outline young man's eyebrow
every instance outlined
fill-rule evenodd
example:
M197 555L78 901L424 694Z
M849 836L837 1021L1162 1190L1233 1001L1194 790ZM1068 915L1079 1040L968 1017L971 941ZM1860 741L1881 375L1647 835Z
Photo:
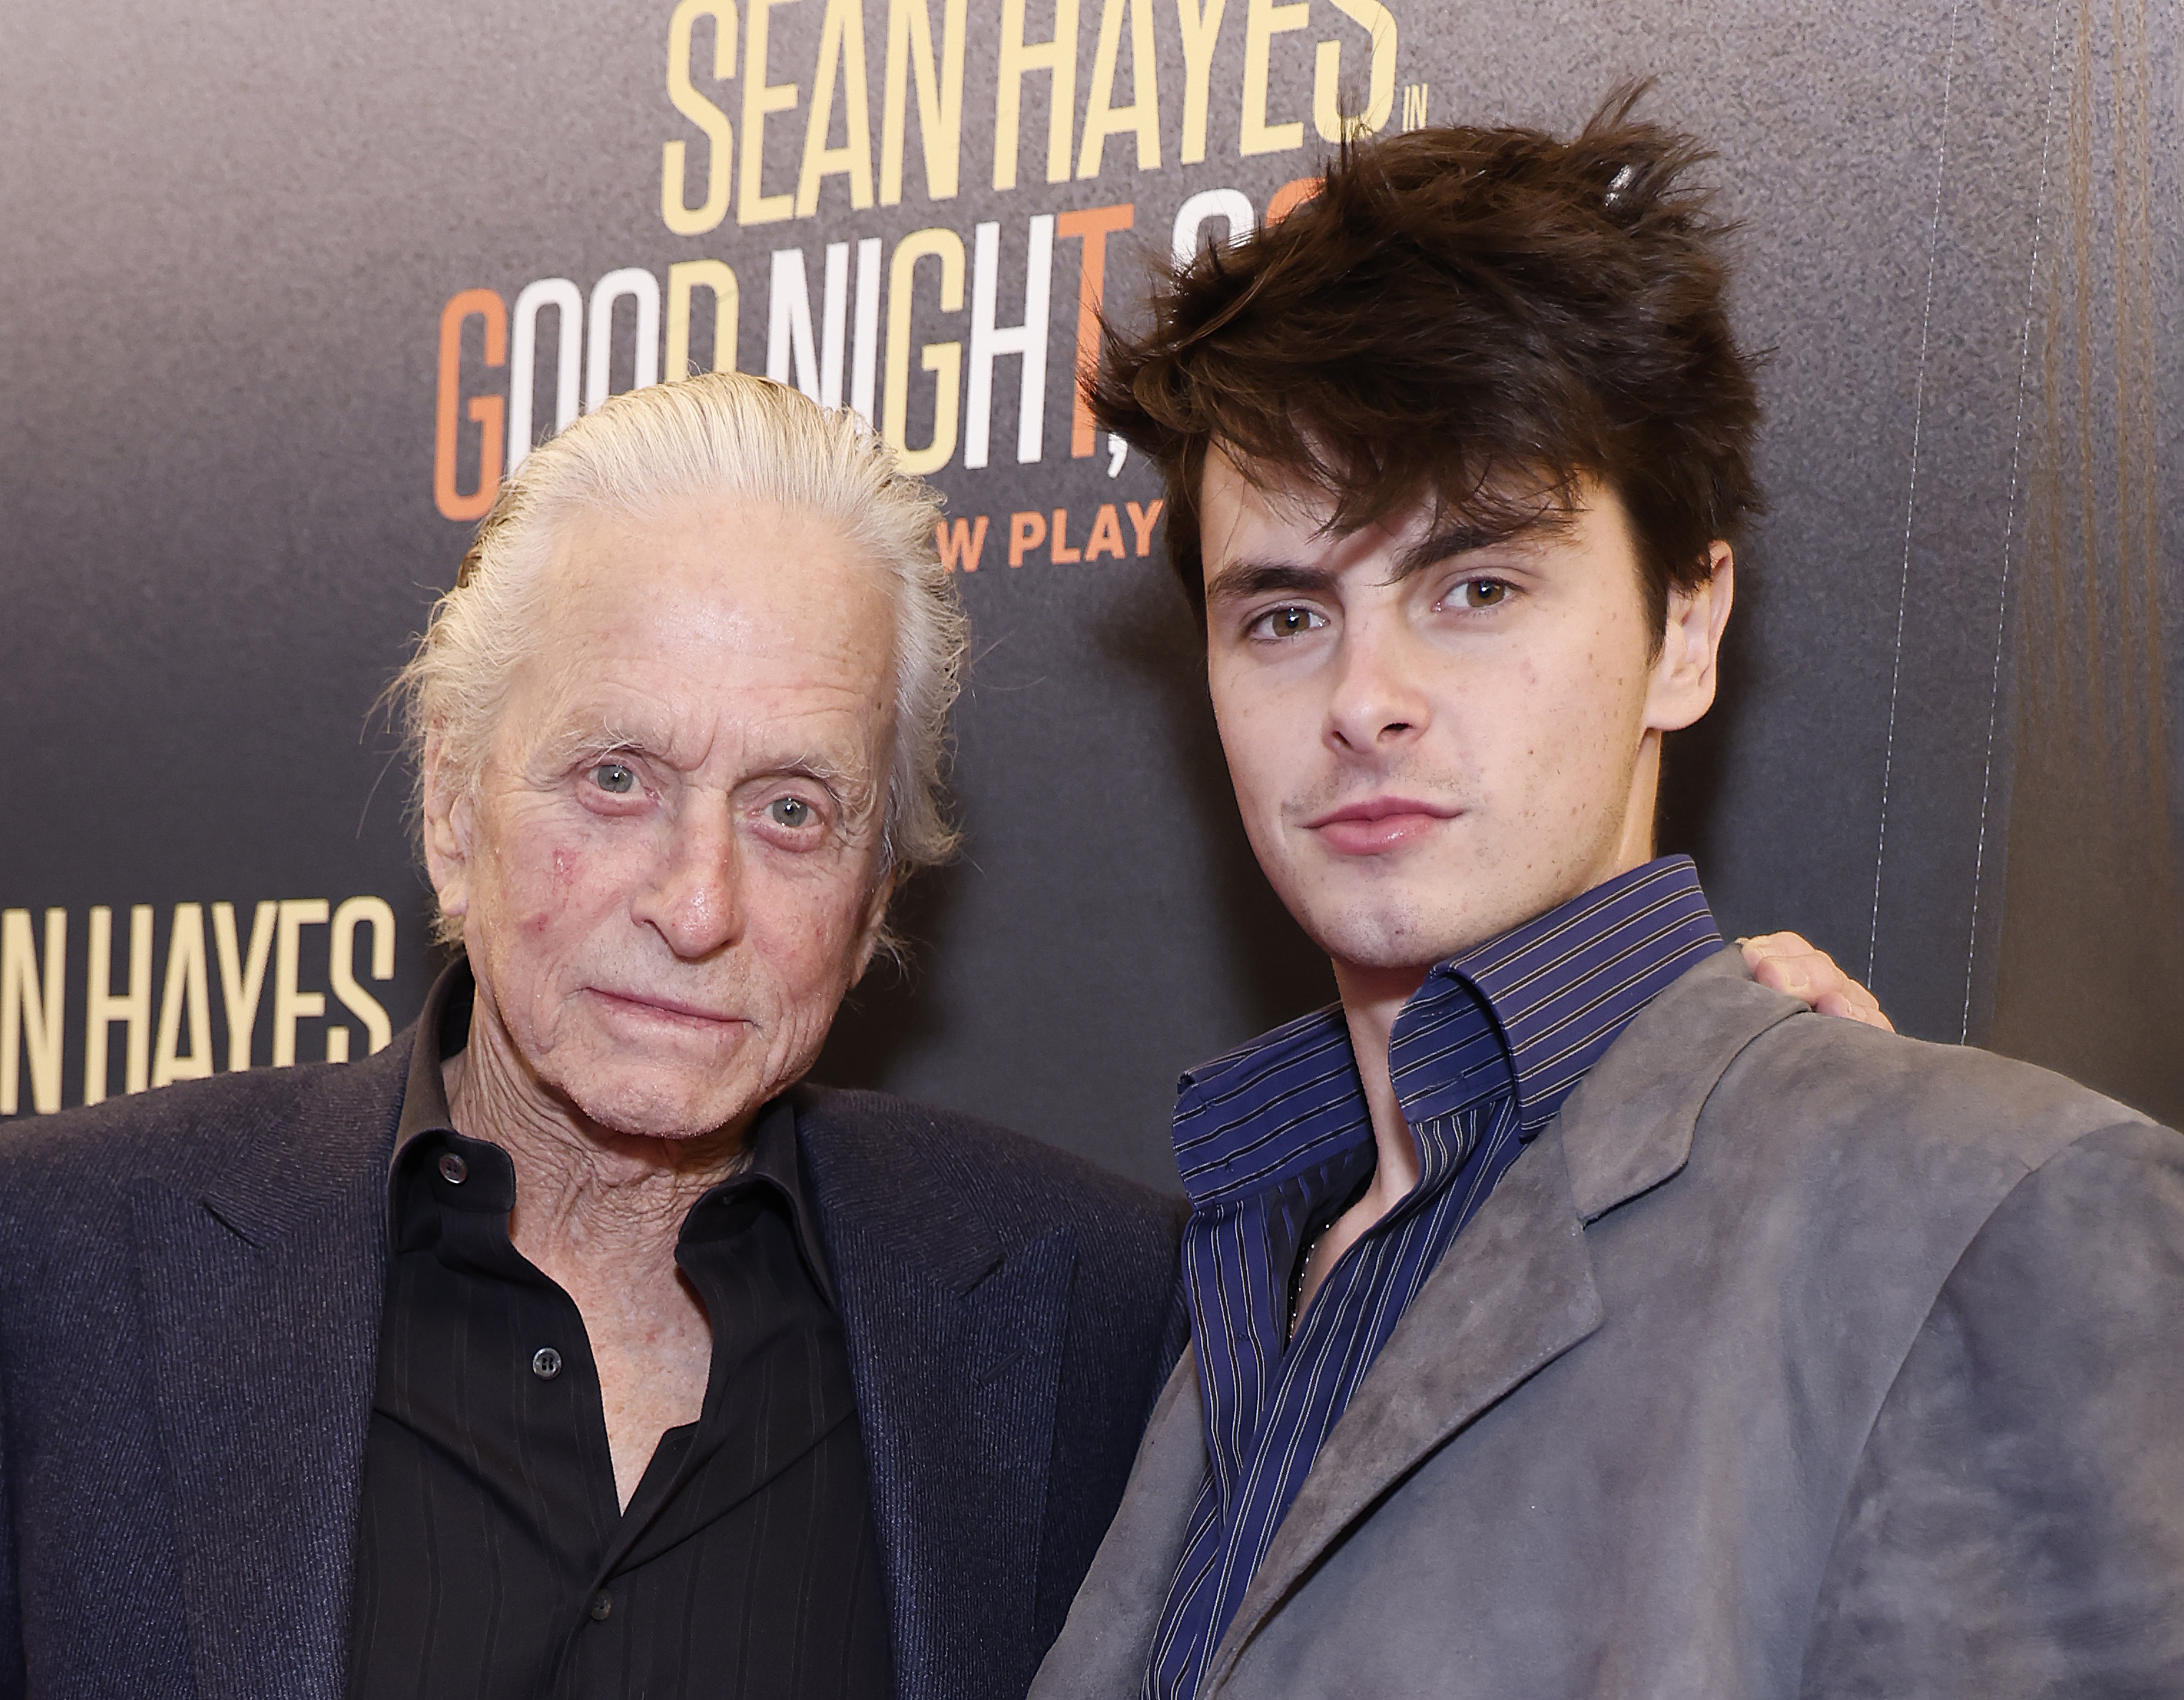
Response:
M1290 591L1310 594L1324 592L1334 585L1338 575L1329 569L1312 567L1291 561L1243 560L1227 564L1212 575L1206 589L1208 602L1244 599L1268 594Z
M1396 582L1457 557L1502 544L1527 543L1564 528L1569 518L1558 510L1551 509L1513 523L1487 524L1458 519L1436 527L1427 536L1400 552L1390 582Z

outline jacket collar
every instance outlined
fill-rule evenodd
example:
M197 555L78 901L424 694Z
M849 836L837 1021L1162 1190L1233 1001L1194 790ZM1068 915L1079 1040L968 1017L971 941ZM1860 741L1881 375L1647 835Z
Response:
M1678 1173L1688 1160L1696 1121L1707 1099L1737 1056L1763 1033L1807 1010L1802 1002L1754 984L1739 951L1724 949L1692 969L1638 1017L1571 1095L1559 1118L1574 1209L1587 1223Z

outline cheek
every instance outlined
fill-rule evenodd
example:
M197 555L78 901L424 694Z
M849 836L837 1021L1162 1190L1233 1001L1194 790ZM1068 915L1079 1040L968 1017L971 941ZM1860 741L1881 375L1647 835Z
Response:
M544 933L554 919L570 909L577 893L582 889L582 880L588 860L577 848L558 844L550 850L544 871L545 876L537 909L529 923L534 932Z
M548 836L534 825L527 832L520 828L513 841L522 848L517 855L504 857L500 863L502 910L512 934L533 941L546 941L572 922L594 918L599 911L612 906L623 881L615 857L566 835Z
M751 944L785 996L792 1001L809 993L839 987L855 969L855 956L866 911L867 886L845 873L844 877L808 881L758 877L748 878L740 900L746 913Z
M1240 810L1247 824L1279 811L1285 784L1299 777L1298 754L1317 740L1278 698L1252 699L1234 690L1217 691L1214 697L1217 724Z

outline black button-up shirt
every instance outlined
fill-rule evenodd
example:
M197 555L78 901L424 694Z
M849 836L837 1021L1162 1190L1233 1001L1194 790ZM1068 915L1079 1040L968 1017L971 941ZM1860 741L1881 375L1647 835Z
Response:
M754 1123L749 1164L692 1206L675 1257L704 1304L711 1328L710 1370L699 1420L666 1432L626 1511L619 1508L597 1373L576 1303L511 1244L514 1168L504 1150L452 1129L439 1064L465 1043L472 981L460 964L435 984L421 1022L389 1182L391 1257L360 1505L348 1692L356 1700L547 1700L547 1697L885 1697L891 1690L889 1625L845 1347L798 1160L793 1109L777 1101Z

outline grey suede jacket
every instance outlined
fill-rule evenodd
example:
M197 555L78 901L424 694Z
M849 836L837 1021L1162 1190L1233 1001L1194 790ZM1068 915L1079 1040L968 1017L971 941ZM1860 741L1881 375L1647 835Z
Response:
M1412 1697L2120 1696L2184 1695L2184 1138L2053 1075L1974 1051L1930 1046L1824 1017L1751 983L1728 950L1685 976L1642 1013L1509 1173L1421 1292L1327 1443L1207 1669L1204 1700ZM1185 1357L1156 1409L1119 1513L1032 1692L1035 1700L1117 1700L1140 1693L1149 1647L1206 1465L1195 1358Z

